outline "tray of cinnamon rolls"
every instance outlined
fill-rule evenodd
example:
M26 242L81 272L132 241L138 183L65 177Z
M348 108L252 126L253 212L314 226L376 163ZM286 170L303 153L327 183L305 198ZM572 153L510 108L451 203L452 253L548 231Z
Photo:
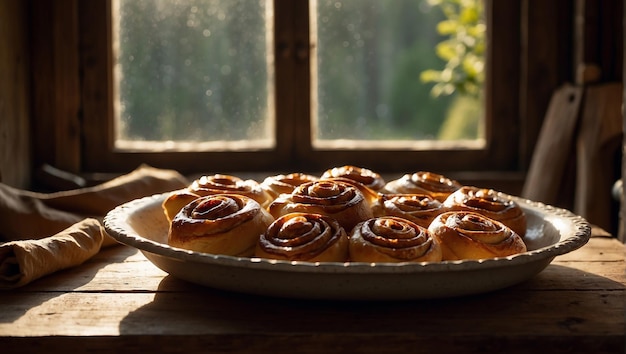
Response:
M508 195L492 189L464 185L443 175L425 171L411 172L386 182L379 173L363 167L347 165L329 169L318 175L295 173L271 175L257 181L226 174L203 175L184 189L135 200L119 206L107 214L103 222L107 232L119 242L138 248L155 265L173 276L195 283L223 290L289 298L383 300L453 297L499 290L527 280L541 271L556 257L582 247L588 241L591 231L586 220L566 210Z

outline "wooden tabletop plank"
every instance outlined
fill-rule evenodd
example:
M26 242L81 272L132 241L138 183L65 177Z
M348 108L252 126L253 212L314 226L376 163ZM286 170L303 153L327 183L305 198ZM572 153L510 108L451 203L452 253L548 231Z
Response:
M129 336L101 336L85 337L59 336L36 338L15 337L2 339L3 348L8 348L12 354L29 353L66 354L70 347L72 353L230 353L309 354L332 353L369 354L402 354L419 352L428 353L492 353L525 354L534 352L549 353L579 353L610 354L623 353L623 338L598 338L594 340L574 340L570 337L547 337L538 332L532 335L507 338L501 336L497 333L482 337L460 335L453 333L442 334L434 338L422 336L418 331L413 333L397 333L347 334L340 336L330 333L303 333L298 335L282 334L271 335L261 334L239 335L235 334L225 335L189 335L184 337L164 335L156 337L147 335Z
M38 352L43 348L66 348L71 344L92 352L107 352L131 349L149 351L169 349L174 352L212 349L227 352L293 352L294 347L303 353L322 353L328 345L350 352L412 352L415 345L434 352L497 350L508 353L527 352L529 345L540 345L543 351L613 352L623 350L626 270L623 245L613 239L594 237L582 248L565 256L558 257L540 274L520 284L494 292L457 298L413 301L316 301L282 299L224 292L189 283L170 276L153 265L137 250L124 246L109 247L83 265L46 277L20 289L0 292L0 345L11 348L11 352Z
M131 293L122 295L115 293L36 293L24 298L17 294L2 297L3 307L0 323L0 336L39 336L62 335L80 336L103 335L182 335L228 333L246 334L255 333L275 334L326 333L330 334L411 333L418 331L425 336L440 336L443 328L458 335L483 335L487 333L499 333L503 336L530 336L538 332L546 336L575 336L583 333L588 336L624 336L624 294L620 291L500 291L493 293L460 298L423 301L361 302L287 300L225 293L211 289L187 293Z
M9 334L95 334L88 331L104 331L102 335L117 334L117 325L132 313L141 308L162 309L165 313L179 315L188 312L211 313L211 317L231 324L241 320L248 323L245 319L230 315L234 307L242 313L251 312L258 316L266 311L254 312L256 306L279 307L282 314L293 316L292 310L301 315L300 308L314 304L316 308L339 313L341 317L350 316L356 305L357 317L365 314L358 303L339 302L340 310L327 301L312 302L266 298L251 295L227 293L191 284L167 275L147 261L143 255L133 250L122 247L107 252L111 253L111 259L118 257L113 263L104 264L97 260L87 265L51 276L21 290L0 293L3 310L0 314L0 333ZM594 321L587 321L592 331L602 328L601 324L610 325L606 318L617 317L623 325L623 316L613 315L624 312L624 293L625 275L624 260L604 262L590 262L576 261L556 262L535 277L521 284L496 292L462 298L412 302L376 303L375 308L384 308L387 314L393 309L404 311L408 308L419 312L444 311L448 317L454 312L450 307L457 307L464 317L473 311L472 302L479 303L487 299L503 306L514 304L518 312L505 315L517 317L540 312L542 321L548 318L562 318L565 311L571 317L583 316L575 311L597 306L598 311L589 311L600 316ZM149 316L144 323L136 328L158 328L163 331L171 326L171 321L153 324L156 319ZM70 326L51 328L49 320L53 323L81 323L78 329ZM306 313L306 319L318 319L311 313ZM91 325L98 320L103 320L104 324ZM385 321L385 316L379 317L376 321ZM21 324L26 332L18 332ZM191 329L183 326L184 334ZM544 309L537 309L537 304L541 304ZM522 304L533 308L522 308ZM350 304L344 312L346 304Z
M569 253L556 257L554 261L577 261L581 260L588 261L624 261L624 257L626 256L626 249L620 241L612 237L592 237L587 244L584 245L579 249Z

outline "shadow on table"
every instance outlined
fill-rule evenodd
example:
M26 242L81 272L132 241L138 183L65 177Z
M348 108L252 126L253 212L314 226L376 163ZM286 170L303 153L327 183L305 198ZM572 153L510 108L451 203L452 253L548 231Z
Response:
M519 332L521 327L528 326L529 336L534 335L532 329L551 325L543 322L547 318L563 318L563 307L553 305L560 303L561 292L573 283L560 279L582 279L586 282L593 282L596 290L607 289L624 290L624 285L613 280L572 268L554 265L536 281L531 280L510 288L483 294L453 298L407 301L350 301L285 299L229 292L207 288L168 276L162 280L152 302L130 313L120 324L120 334L141 335L159 334L158 340L164 340L163 346L178 350L185 340L176 340L171 343L166 339L182 335L192 339L190 346L202 342L208 345L216 345L223 350L244 350L249 343L267 342L297 338L321 342L342 336L359 338L365 346L390 338L406 342L407 338L436 338L448 335L452 336L446 345L453 349L465 341L476 341L487 333L493 338ZM598 304L598 291L578 291L577 313L590 313ZM558 283L554 292L546 291L550 282ZM388 343L390 352L401 343ZM543 316L537 316L537 311L544 311Z
M67 292L72 292L78 290L86 285L95 278L101 269L110 264L123 262L129 257L135 255L138 251L132 248L119 245L115 245L102 250L92 258L80 265L59 271L36 280L20 288L0 292L2 296L3 313L2 320L8 323L17 320L29 310Z

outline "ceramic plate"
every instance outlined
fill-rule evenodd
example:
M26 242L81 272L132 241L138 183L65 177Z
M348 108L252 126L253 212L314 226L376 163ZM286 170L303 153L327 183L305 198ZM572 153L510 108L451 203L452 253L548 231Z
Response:
M419 299L453 297L487 292L508 287L527 280L543 270L555 257L582 247L589 240L591 228L583 218L568 211L539 203L513 197L527 214L528 229L525 239L529 251L507 257L479 260L448 261L437 263L321 263L278 261L255 258L245 258L201 253L167 246L168 223L160 205L168 194L161 194L132 201L122 205L109 212L103 222L109 234L121 243L137 248L155 265L172 276L191 282L224 290L290 298L384 300Z

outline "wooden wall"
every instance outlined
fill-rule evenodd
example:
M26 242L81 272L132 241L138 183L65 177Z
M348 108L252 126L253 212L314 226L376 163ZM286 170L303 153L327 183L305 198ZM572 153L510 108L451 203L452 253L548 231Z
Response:
M30 91L29 64L29 37L27 20L28 2L11 0L0 0L0 182L16 187L25 188L29 186L31 178L30 126L29 121L30 113L29 109L30 103L29 95Z

